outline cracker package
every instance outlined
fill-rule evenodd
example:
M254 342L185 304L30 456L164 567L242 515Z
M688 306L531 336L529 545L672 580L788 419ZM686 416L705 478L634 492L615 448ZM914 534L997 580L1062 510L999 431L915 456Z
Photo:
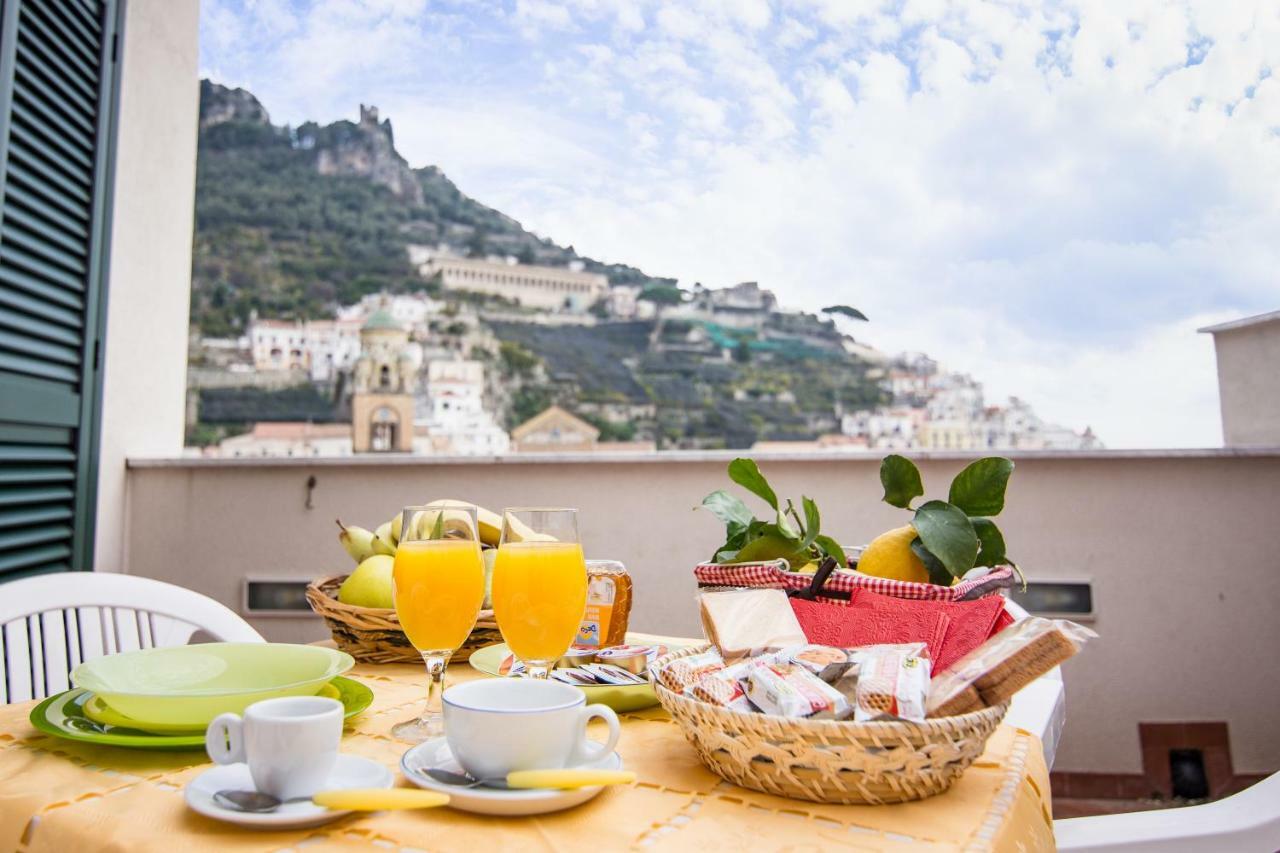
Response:
M891 717L920 722L925 719L927 698L929 694L930 661L920 644L865 646L855 651L858 672L855 690L854 717L859 722Z
M748 671L758 664L753 659L737 663L703 676L684 692L698 700L741 712L752 712L757 710L747 697L743 681Z
M854 664L854 658L851 651L834 647L811 644L786 647L775 654L769 656L771 660L799 666L828 683L832 683L845 674Z
M933 680L928 707L929 717L954 715L1000 704L1008 700L1020 689L1077 653L1084 643L1098 635L1093 631L1070 621L1030 617L1015 623L990 638Z
M761 663L747 671L745 689L748 699L763 712L788 717L826 717L841 719L848 715L850 708L847 698L834 688L804 668L793 664Z
M713 649L679 658L669 662L656 673L657 680L665 687L673 692L680 693L708 673L724 669L725 663L719 653Z

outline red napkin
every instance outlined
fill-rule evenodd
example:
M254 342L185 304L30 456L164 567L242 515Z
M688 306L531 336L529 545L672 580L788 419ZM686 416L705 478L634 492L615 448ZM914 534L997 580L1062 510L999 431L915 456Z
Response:
M950 665L978 646L1008 621L1002 620L1004 598L994 595L970 601L953 602L903 599L881 595L859 587L853 591L848 606L792 598L791 604L808 640L814 643L845 648L886 643L924 642L928 646L934 675L945 671Z

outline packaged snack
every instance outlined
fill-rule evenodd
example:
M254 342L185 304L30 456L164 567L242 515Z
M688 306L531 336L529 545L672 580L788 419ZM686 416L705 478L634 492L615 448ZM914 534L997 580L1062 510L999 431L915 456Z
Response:
M638 645L623 645L602 649L596 654L596 661L617 666L637 674L643 673L647 668L649 661L654 658L655 647Z
M1040 617L1028 617L1008 627L959 660L937 678L931 686L930 717L965 712L957 709L973 703L965 688L970 686L980 697L983 705L992 706L1007 701L1020 689L1077 653L1084 643L1098 635L1087 628L1065 620L1052 620Z
M725 668L725 663L719 653L713 649L671 661L656 672L656 678L665 687L674 692L679 693L705 675Z
M807 640L784 591L777 589L746 589L707 593L699 595L701 619L706 636L720 651L725 660L734 660L759 654L764 651L806 644Z
M845 696L804 668L792 664L762 663L751 668L746 675L746 694L748 699L765 713L791 717L812 717L819 714L839 719L848 715L849 703Z
M756 710L748 698L742 682L749 670L758 664L753 659L728 666L721 670L703 676L686 690L687 694L698 700L742 712L752 712Z
M608 664L595 663L582 665L580 669L584 670L593 676L600 682L605 684L620 685L642 684L647 682L646 678L619 667Z
M573 668L585 663L595 662L597 653L597 650L593 648L570 647L555 664L555 668Z
M577 686L586 685L594 685L599 683L595 677L589 673L579 668L563 668L555 670L548 675L551 679Z
M929 689L930 660L909 646L884 645L867 647L857 650L858 676L855 691L854 717L859 722L890 716L913 721L923 721Z
M783 648L769 658L778 662L793 664L801 667L830 684L847 672L855 663L850 651L834 647L811 644Z
M586 609L574 644L600 648L622 644L625 640L632 600L632 580L624 565L619 561L597 560L586 560L588 580Z

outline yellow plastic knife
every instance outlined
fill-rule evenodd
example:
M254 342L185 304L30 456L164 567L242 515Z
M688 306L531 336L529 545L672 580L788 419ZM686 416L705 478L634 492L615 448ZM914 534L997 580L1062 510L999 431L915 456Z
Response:
M413 788L374 788L372 789L353 789L318 792L311 798L315 804L335 810L375 811L384 810L429 808L449 804L450 797L445 794Z
M510 788L545 788L570 789L601 785L628 784L637 780L634 771L578 769L547 769L537 770L514 771L508 774L506 782Z

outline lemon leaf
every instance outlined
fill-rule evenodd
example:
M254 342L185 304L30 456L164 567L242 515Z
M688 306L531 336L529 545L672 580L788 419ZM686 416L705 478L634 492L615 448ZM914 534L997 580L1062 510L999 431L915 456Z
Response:
M948 501L971 516L996 516L1003 510L1007 484L1014 468L1014 463L1005 457L986 457L977 460L965 467L953 480L950 487Z
M818 535L814 537L814 542L820 550L837 561L838 568L849 568L849 563L848 558L840 545L832 537L825 535Z
M938 559L952 576L959 577L973 567L979 548L979 541L973 526L968 517L962 510L946 502L934 500L927 502L917 509L912 524L926 549Z
M728 473L731 480L766 501L775 511L779 510L778 499L774 491L761 473L755 461L747 458L736 458L728 465Z
M880 477L884 490L883 500L891 505L906 509L910 508L910 502L915 498L923 495L924 491L920 473L914 463L900 455L892 454L883 458L880 469Z
M1002 533L994 522L987 518L971 518L970 521L978 538L980 546L979 553L975 561L975 566L993 567L1005 561L1006 557L1006 548Z
M728 526L739 525L745 528L753 520L754 515L741 499L722 490L716 490L706 496L702 501L700 506L708 510Z
M930 583L943 586L951 585L953 578L947 569L923 544L918 535L910 544L911 550L924 565L928 573Z

